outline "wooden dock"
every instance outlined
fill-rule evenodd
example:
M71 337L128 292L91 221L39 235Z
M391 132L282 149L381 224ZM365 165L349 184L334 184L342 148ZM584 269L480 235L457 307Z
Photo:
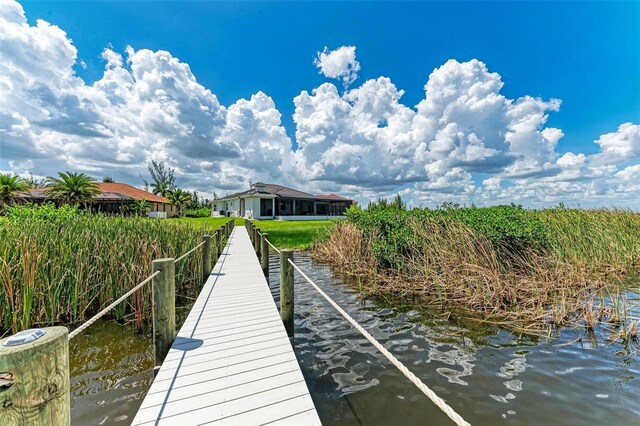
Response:
M317 425L321 424L271 293L245 228L235 227L228 243L188 316L159 371L134 420L133 425L149 425L153 424L184 425L216 423L237 425L278 424Z

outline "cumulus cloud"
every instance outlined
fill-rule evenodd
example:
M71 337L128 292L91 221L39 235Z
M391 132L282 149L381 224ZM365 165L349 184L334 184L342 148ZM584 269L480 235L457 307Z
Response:
M357 75L360 70L360 65L356 58L356 46L343 46L331 51L326 46L322 52L318 52L314 62L320 73L327 77L341 80L345 88L357 79Z
M548 115L560 112L561 100L523 96L505 97L501 76L479 60L450 60L439 66L426 78L423 97L415 106L402 103L404 92L386 76L370 79L350 88L360 69L353 45L319 52L314 63L326 77L339 79L344 85L342 92L331 82L301 93L293 99L297 148L294 152L274 100L262 91L225 107L211 90L200 84L188 65L167 51L129 48L120 53L109 46L102 53L104 73L95 83L87 84L74 71L82 63L71 40L61 28L41 20L30 26L20 3L0 0L0 171L45 176L63 170L80 170L99 178L106 175L135 184L151 159L164 161L178 172L180 185L210 194L246 189L249 179L276 182L318 193L337 192L362 200L401 194L413 205L431 205L449 201L478 205L516 202L531 206L554 204L613 205L640 208L640 125L628 122L594 140L598 153L558 152L564 131L547 125Z
M291 144L280 121L280 114L271 98L261 92L225 108L211 91L199 84L187 64L165 51L135 50L128 46L124 56L108 47L101 53L106 67L102 77L89 86L75 74L73 67L78 61L76 49L62 29L39 19L34 27L28 24L22 8L18 3L3 0L0 18L0 90L3 101L0 107L1 167L10 167L14 172L24 173L27 165L42 174L52 174L59 170L74 168L95 174L102 173L135 182L150 159L163 160L179 172L181 183L210 193L215 189L244 188L249 180L282 180ZM268 161L269 166L257 167L261 161Z

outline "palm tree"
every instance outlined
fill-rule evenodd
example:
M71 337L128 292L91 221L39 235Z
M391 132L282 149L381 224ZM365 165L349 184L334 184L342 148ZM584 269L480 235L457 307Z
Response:
M17 175L4 174L0 174L0 210L3 210L5 205L12 203L19 198L19 193L27 190L31 187L29 183Z
M179 188L175 188L168 193L167 197L171 203L178 206L178 215L181 216L182 212L182 206L190 202L191 196L188 192L183 190Z
M58 172L59 178L48 177L46 182L49 187L47 191L50 197L69 204L86 203L92 200L100 191L96 181L83 173L71 172Z
M173 189L170 187L169 182L165 181L161 181L159 182L155 182L151 184L153 194L162 196L163 197L168 197L170 193Z
M131 212L138 216L144 216L151 205L151 203L145 199L141 200L134 200L134 201L130 206L130 208Z

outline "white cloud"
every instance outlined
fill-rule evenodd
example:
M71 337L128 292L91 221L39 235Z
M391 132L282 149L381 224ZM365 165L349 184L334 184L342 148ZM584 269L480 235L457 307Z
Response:
M330 52L326 46L322 52L318 52L314 62L320 73L329 78L340 79L345 87L351 84L357 79L357 75L360 70L360 65L356 58L356 46L342 46Z
M599 162L623 162L640 160L640 125L629 122L620 125L616 131L602 135L594 142L600 146L601 152L593 158Z
M179 172L181 184L211 193L215 189L238 189L246 187L249 179L282 180L285 161L291 156L290 141L281 124L280 115L271 99L261 91L247 100L241 99L228 108L221 105L214 94L197 82L188 65L164 51L126 49L126 58L107 47L102 54L105 64L104 76L90 86L75 74L73 67L78 61L77 52L71 41L60 28L39 20L35 26L28 25L20 4L3 0L0 18L0 48L3 59L0 63L0 88L3 101L0 105L0 161L19 174L31 170L45 175L72 168L92 173L98 177L102 174L140 183L138 174L146 174L146 165L151 159L164 160ZM257 169L259 161L268 161L270 165Z
M12 1L0 0L0 167L6 171L44 176L63 170L85 171L98 178L107 175L136 184L151 159L162 160L178 171L179 184L211 194L244 189L250 179L287 184L318 193L337 192L362 200L399 193L417 206L452 201L470 204L521 203L533 206L549 204L613 205L640 208L640 125L627 122L594 140L600 151L595 154L558 153L558 145L564 136L563 130L547 126L548 114L559 111L561 101L525 96L509 98L502 94L503 79L479 60L445 62L427 77L424 98L413 107L401 103L404 92L385 76L369 80L341 93L335 85L327 82L309 92L303 91L293 99L297 149L294 153L274 100L262 91L227 106L221 104L215 94L198 82L188 65L168 52L129 48L119 53L108 47L101 53L106 66L101 78L89 85L76 75L73 67L82 63L71 40L61 28L41 20L30 26L21 5ZM353 45L319 53L315 63L325 76L340 79L346 85L353 83L360 68Z

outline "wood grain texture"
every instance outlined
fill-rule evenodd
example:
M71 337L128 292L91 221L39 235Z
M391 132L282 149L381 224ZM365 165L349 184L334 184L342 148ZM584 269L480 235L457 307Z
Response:
M247 227L234 228L221 257L216 264L163 363L133 422L134 425L186 425L212 423L242 425L264 424L272 422L279 424L319 425L320 421L276 306L250 240Z
M45 327L46 334L34 342L18 346L8 347L2 345L6 339L0 340L0 373L10 373L16 379L12 386L0 389L0 422L3 426L32 424L37 425L70 425L70 417L69 353L68 346L68 331L66 327Z
M155 366L161 365L175 338L176 334L175 311L175 260L171 258L152 260L152 272L161 271L161 273L153 278L152 283L152 293L153 331Z

